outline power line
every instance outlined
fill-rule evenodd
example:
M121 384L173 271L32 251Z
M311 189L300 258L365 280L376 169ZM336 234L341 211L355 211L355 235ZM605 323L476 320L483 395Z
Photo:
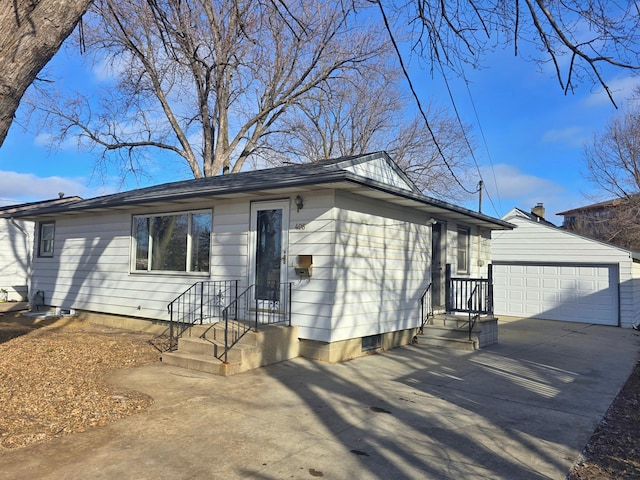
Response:
M408 83L411 93L415 100L421 115L430 134L433 140L437 150L445 165L451 174L453 178L463 191L470 194L474 194L478 191L470 191L460 182L446 158L435 136L421 103L407 69L394 36L392 32L385 12L380 0L376 0L378 5L387 31L399 61L404 76Z
M501 205L499 190L492 158L480 120L471 91L469 87L469 81L462 71L463 80L464 80L467 91L476 120L483 142L488 157L490 168L492 173L498 201ZM485 192L490 201L497 215L499 213L491 197L485 188ZM482 179L482 177L479 170L479 174Z

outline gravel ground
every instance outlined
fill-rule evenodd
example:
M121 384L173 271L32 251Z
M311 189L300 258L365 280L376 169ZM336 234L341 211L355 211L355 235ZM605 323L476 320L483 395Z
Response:
M161 352L151 343L157 343L154 336L100 326L72 319L62 319L54 321L35 321L13 312L0 313L0 450L18 448L109 423L129 415L144 411L154 400L135 391L127 391L113 387L105 379L115 370L158 361ZM579 460L567 478L571 480L622 479L640 479L640 364L638 364L587 444Z

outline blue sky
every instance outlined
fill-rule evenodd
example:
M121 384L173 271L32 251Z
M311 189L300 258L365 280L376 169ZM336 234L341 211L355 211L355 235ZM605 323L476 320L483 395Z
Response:
M592 187L584 180L584 143L590 141L595 133L601 132L616 110L601 90L583 83L574 94L565 95L552 72L541 72L538 66L506 51L496 52L483 60L484 69L466 69L468 88L460 78L450 78L450 87L463 122L471 124L478 148L475 156L485 183L483 212L499 218L515 206L527 210L539 202L545 205L548 219L558 225L562 219L555 213L592 202ZM76 151L74 144L59 151L51 151L47 145L45 132L26 131L15 121L5 142L0 149L0 205L42 200L57 197L58 191L87 198L123 189L136 188L135 184L106 183L93 171L95 159L89 154ZM49 64L50 75L59 77L70 88L77 82L91 82L99 85L102 80L99 72L87 70L69 51L63 49ZM433 101L436 105L452 108L449 96L441 79L432 78L414 67L411 72L423 104ZM619 106L623 106L635 83L628 72L615 70L605 76ZM138 187L191 177L187 168L174 168L141 180ZM477 199L463 205L477 210ZM155 165L151 171L164 171Z

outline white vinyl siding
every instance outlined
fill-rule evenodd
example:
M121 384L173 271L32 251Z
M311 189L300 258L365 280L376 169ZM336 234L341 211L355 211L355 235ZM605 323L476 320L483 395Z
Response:
M410 209L403 209L342 192L336 192L336 238L335 255L332 262L336 281L331 342L411 328L417 326L417 315L420 297L429 280L430 256L430 230L425 215Z
M287 254L287 274L292 286L292 321L298 327L299 338L326 342L331 342L417 327L420 296L430 281L431 237L428 215L416 210L394 206L386 202L330 189L303 192L304 207L297 212L294 199L297 194L252 197L261 202L289 198L289 250ZM56 218L56 257L36 259L34 289L44 291L47 305L135 317L168 320L167 304L198 280L237 280L242 288L250 282L248 264L251 197L212 202L196 201L181 204L182 211L213 210L211 242L211 274L194 279L193 275L177 272L162 272L152 275L130 272L133 248L131 237L133 216L148 216L173 210L165 203L146 211L121 210L106 214L64 215ZM312 255L312 278L297 278L295 270L299 255ZM472 228L470 242L472 263L489 251L484 239L478 239ZM456 259L455 242L449 241L448 258ZM451 221L448 235L455 236L457 225Z
M334 314L333 304L335 299L336 285L334 276L333 263L335 247L334 193L330 190L304 194L304 208L296 212L293 194L290 207L288 268L289 281L293 283L292 306L292 316L297 327L300 338L327 342L331 340L332 318ZM312 278L302 279L296 276L295 269L299 255L312 255Z
M345 169L363 177L372 179L380 183L388 185L405 190L414 191L411 185L407 184L406 180L393 169L389 165L384 158L380 158L346 167Z
M8 300L13 301L26 299L29 279L29 273L35 228L35 222L15 220L15 224L8 219L0 219L0 289L6 290L8 294Z
M183 274L143 275L129 273L131 244L131 215L125 212L99 215L62 217L56 220L56 255L52 258L34 258L34 270L38 273L34 277L32 289L45 291L45 300L47 305L138 317L167 319L167 303L193 283L193 278Z
M516 212L503 218L518 227L511 231L494 231L491 245L493 264L512 265L514 264L584 266L602 265L615 266L616 271L614 280L617 290L617 314L623 327L631 326L638 312L636 299L640 293L639 287L633 277L634 266L630 253L624 249L586 238L558 228L529 220ZM588 322L594 321L598 323L599 314L594 313L591 318L584 318ZM493 293L497 297L501 294L497 285ZM509 306L510 312L516 307ZM609 324L613 324L613 320L608 320ZM502 312L495 310L498 315ZM503 310L502 314L508 314Z

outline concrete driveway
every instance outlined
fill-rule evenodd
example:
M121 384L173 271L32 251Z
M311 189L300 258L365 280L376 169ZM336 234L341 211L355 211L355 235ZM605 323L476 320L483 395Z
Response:
M509 319L500 321L500 343L477 352L461 352L412 346L340 364L323 364L301 358L232 377L217 377L158 364L122 371L112 379L114 383L150 394L156 401L149 410L110 425L0 455L0 478L23 479L308 479L322 477L328 479L456 479L469 478L514 479L565 478L601 418L630 373L639 353L640 338L637 331L609 327L538 320Z

